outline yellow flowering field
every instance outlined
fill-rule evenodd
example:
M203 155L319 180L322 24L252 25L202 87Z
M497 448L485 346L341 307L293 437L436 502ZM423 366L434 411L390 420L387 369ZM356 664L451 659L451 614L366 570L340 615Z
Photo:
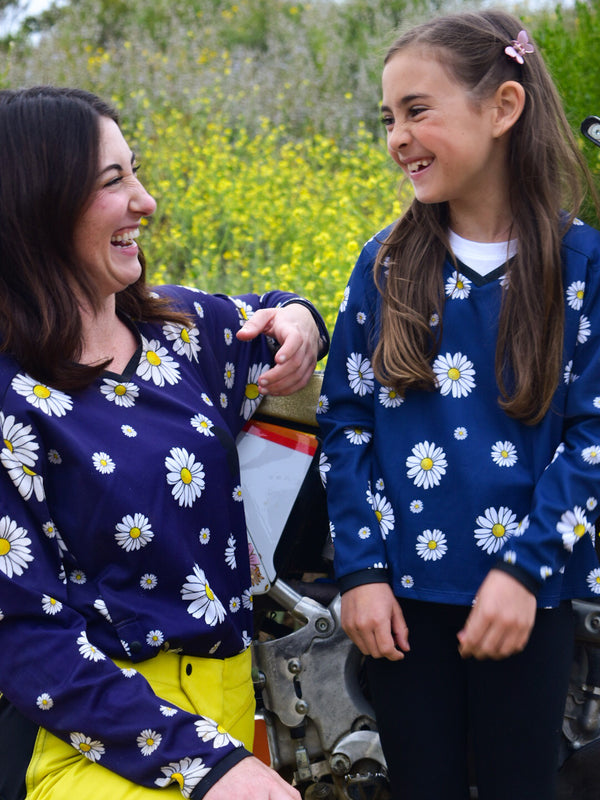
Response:
M398 194L399 175L386 152L384 143L359 127L352 145L341 146L332 138L321 136L291 142L284 129L263 119L258 133L250 137L243 128L232 130L213 120L199 124L196 118L173 109L139 117L133 131L124 130L139 158L141 180L158 201L157 213L150 219L140 240L147 258L149 279L155 283L175 282L193 285L210 292L237 293L282 288L303 294L318 306L331 328L350 271L366 239L399 215L401 206Z

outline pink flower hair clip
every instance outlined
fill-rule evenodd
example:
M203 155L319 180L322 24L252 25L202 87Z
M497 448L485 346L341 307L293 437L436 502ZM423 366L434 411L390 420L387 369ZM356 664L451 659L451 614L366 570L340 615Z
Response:
M504 51L506 55L513 59L522 65L524 62L524 56L534 52L534 48L533 43L529 42L527 33L525 30L521 30L518 35L516 40L512 40L511 44L506 47Z

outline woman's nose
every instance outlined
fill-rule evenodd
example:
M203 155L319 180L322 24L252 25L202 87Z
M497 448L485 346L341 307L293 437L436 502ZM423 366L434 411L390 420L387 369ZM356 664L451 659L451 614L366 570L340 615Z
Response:
M156 211L156 202L152 195L146 190L141 182L137 181L137 186L131 201L133 207L143 216L150 216Z

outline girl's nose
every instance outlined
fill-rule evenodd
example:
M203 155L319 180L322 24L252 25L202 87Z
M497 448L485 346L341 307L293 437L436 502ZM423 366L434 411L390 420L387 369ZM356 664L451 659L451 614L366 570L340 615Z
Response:
M395 123L392 129L388 133L387 141L388 149L392 152L399 152L403 146L407 144L410 138L410 133L406 125L399 123Z

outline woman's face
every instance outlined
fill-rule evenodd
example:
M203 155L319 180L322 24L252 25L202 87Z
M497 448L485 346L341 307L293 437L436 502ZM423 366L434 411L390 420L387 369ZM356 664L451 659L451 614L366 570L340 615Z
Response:
M106 116L99 119L100 140L99 159L96 187L89 202L76 227L74 237L75 253L81 267L87 271L101 297L105 298L125 288L139 279L141 272L137 244L135 240L138 235L141 219L152 214L156 207L156 203L137 178L134 155L128 146L117 124Z

